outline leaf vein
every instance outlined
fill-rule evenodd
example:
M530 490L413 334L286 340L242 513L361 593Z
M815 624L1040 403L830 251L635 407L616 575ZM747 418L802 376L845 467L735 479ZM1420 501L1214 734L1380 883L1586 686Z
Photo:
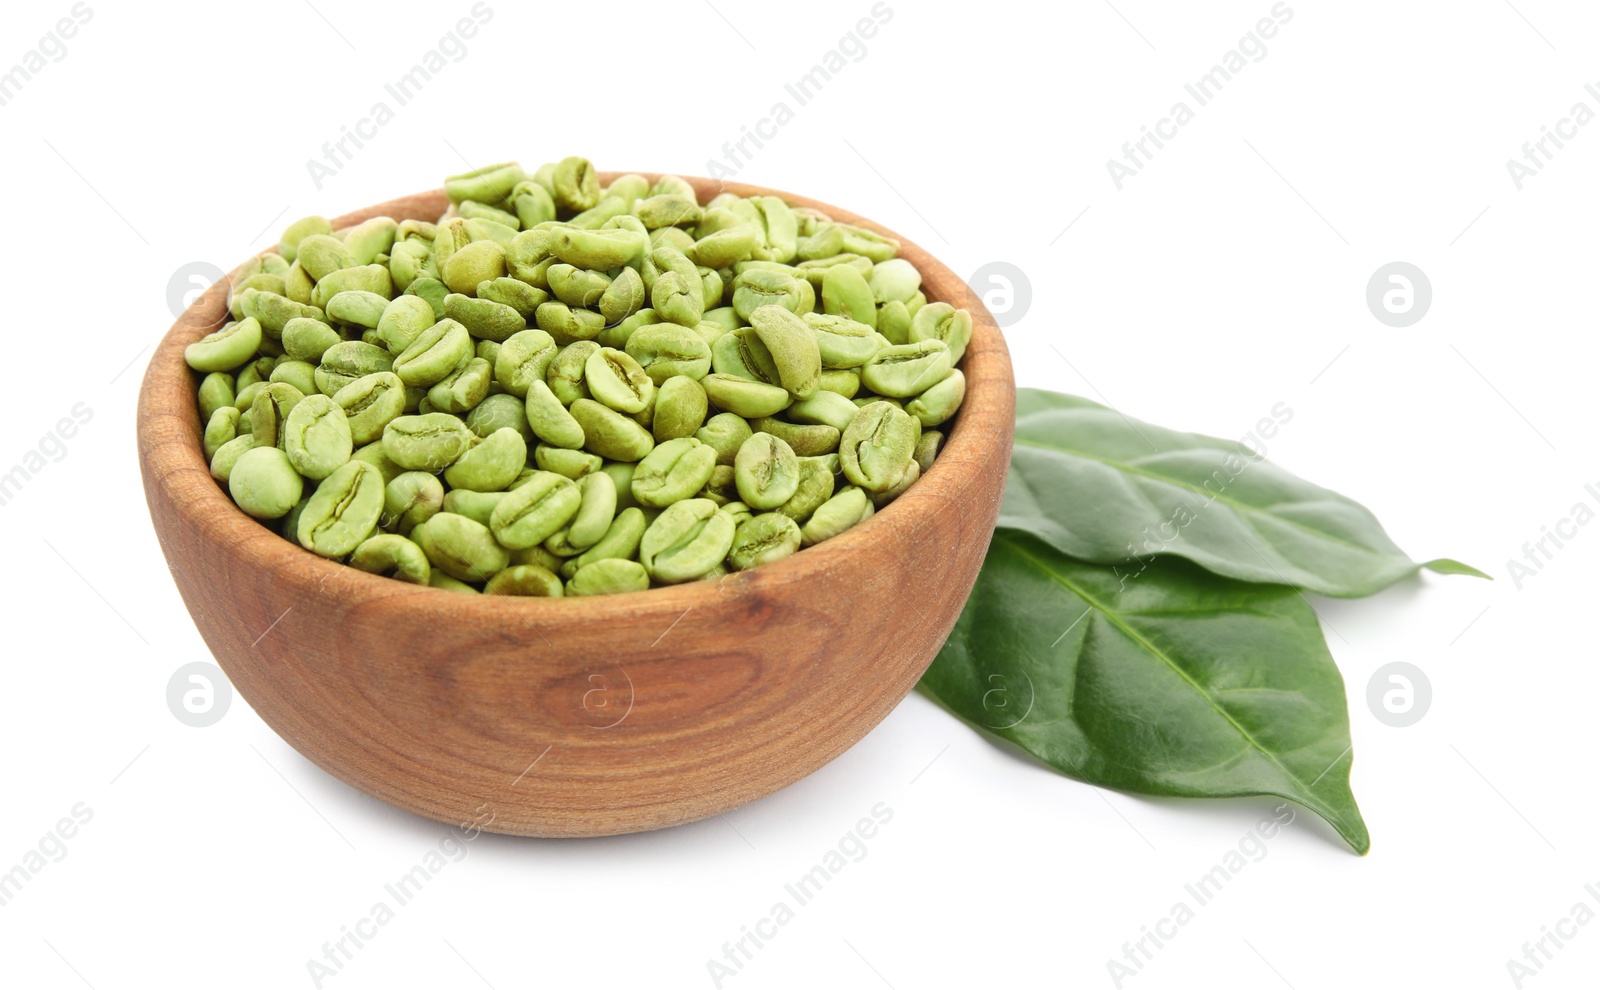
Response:
M1035 442L1019 436L1013 441L1015 445L1078 457L1204 497L1209 501L1222 501L1233 509L1257 536L1266 536L1249 517L1263 516L1284 525L1381 559L1395 560L1395 556L1349 540L1337 534L1312 527L1269 510L1280 506L1309 506L1321 504L1333 504L1348 508L1346 504L1337 500L1321 499L1314 502L1291 500L1276 502L1264 509L1219 493L1215 493L1186 481L1137 467L1126 462L1111 460L1086 452ZM1150 499L1141 492L1141 496L1148 503Z
M1165 664L1197 693L1254 749L1285 775L1287 779L1300 787L1311 800L1305 802L1313 807L1322 803L1303 779L1286 766L1226 710L1211 693L1196 681L1168 655L1121 619L1118 614L1069 579L1055 571L1014 541L1008 540L1011 549L1052 580L1060 584L1102 615L1138 645Z

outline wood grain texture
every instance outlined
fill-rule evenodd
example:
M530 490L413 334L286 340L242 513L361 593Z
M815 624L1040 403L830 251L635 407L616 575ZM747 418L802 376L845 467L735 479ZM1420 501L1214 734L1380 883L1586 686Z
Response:
M918 246L861 217L810 199L738 183L691 178L704 200L724 190L742 195L773 194L900 239L903 255L922 272L927 298L970 308L976 325L964 362L968 395L934 467L894 502L859 527L781 561L715 581L594 599L554 600L462 595L381 578L312 555L240 512L209 474L201 448L194 375L183 362L183 348L225 319L226 282L212 287L168 332L145 373L138 409L139 457L149 511L169 568L198 629L236 688L266 723L308 759L339 779L400 808L449 824L482 822L488 831L531 836L596 836L661 828L724 813L795 782L834 759L876 726L910 691L942 645L972 588L991 538L1009 461L1014 421L1014 386L1007 348L992 318L959 277ZM336 219L337 228L378 215L434 220L448 204L441 190L382 203Z

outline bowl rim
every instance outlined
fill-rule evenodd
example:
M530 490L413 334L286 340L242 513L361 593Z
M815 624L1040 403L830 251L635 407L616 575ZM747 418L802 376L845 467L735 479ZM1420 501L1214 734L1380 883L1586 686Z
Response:
M244 263L277 250L272 246L249 257L195 300L164 334L145 369L138 401L135 432L152 516L158 486L186 525L198 530L206 543L251 555L277 579L292 582L297 592L336 596L345 607L405 595L409 606L461 618L464 608L487 621L572 618L595 611L684 613L718 593L735 593L748 582L777 585L823 578L853 558L870 553L898 535L914 539L921 510L967 495L976 471L1008 469L1013 436L1014 385L1008 349L999 327L979 297L953 271L920 245L863 216L812 198L749 183L685 175L704 202L721 191L741 196L777 196L792 207L809 208L897 240L900 256L916 266L929 302L947 302L969 309L974 331L961 365L968 387L961 409L947 429L935 465L885 508L843 533L779 560L708 580L588 598L585 606L561 599L455 593L364 572L337 560L324 558L284 538L275 528L242 512L212 475L203 453L194 373L183 359L183 348L225 320L228 288ZM434 202L441 213L448 201L441 187L392 199L346 213L331 221L335 231L380 215L401 219ZM604 184L624 174L638 174L653 182L666 172L600 172ZM983 449L986 439L1004 437L1003 449Z

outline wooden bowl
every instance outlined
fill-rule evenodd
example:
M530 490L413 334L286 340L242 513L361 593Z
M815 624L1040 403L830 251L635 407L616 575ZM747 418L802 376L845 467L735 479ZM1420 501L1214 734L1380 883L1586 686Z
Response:
M964 361L968 395L933 469L868 522L789 558L719 580L584 600L472 596L405 584L314 556L241 512L211 476L201 448L195 376L184 363L183 348L225 319L226 282L207 290L167 333L143 377L137 424L140 461L150 515L174 579L203 638L238 691L278 734L327 773L388 803L439 821L529 836L594 836L657 829L724 813L795 782L833 760L869 732L908 694L940 648L964 605L990 542L1009 463L1015 411L1012 371L1002 334L959 277L916 245L900 237L903 255L922 272L927 298L970 308L976 325ZM435 220L448 204L440 189L382 203L336 219L336 229L376 216ZM898 238L877 224L823 203L758 187L696 178L702 201L717 193L768 194Z

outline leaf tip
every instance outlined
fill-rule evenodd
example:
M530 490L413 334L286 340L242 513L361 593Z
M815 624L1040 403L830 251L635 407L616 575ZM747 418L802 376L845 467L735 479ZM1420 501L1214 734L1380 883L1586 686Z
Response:
M1421 565L1426 568L1440 574L1476 577L1492 581L1493 577L1487 573L1464 563L1448 558L1438 558Z
M1348 813L1329 814L1323 811L1318 811L1358 856L1366 856L1371 848L1370 834L1360 812L1352 803Z

